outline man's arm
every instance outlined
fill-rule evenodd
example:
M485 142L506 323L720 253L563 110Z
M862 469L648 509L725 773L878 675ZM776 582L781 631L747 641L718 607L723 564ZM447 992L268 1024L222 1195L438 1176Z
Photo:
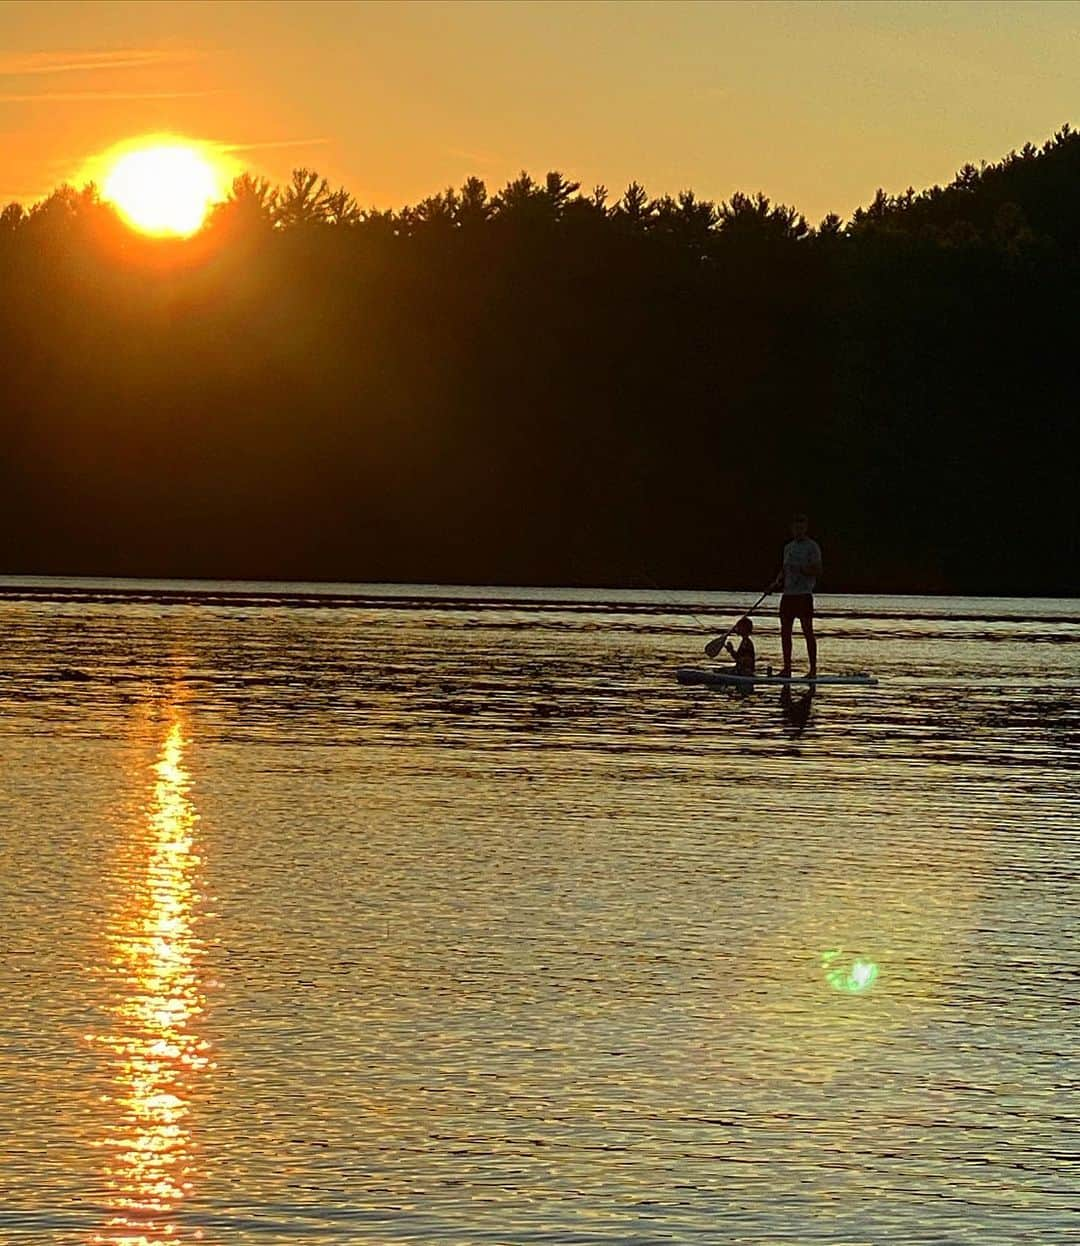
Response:
M787 551L787 545L783 545L781 551L780 566L775 578L769 586L769 592L773 592L783 587L785 576L785 559Z

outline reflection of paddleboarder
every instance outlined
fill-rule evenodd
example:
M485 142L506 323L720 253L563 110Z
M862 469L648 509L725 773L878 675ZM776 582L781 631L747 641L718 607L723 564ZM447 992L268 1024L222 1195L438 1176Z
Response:
M785 732L794 737L801 736L805 730L809 721L814 693L814 686L809 688L797 698L794 697L790 686L786 686L782 689L780 701Z
M819 545L807 536L808 520L805 514L798 513L792 516L791 530L793 539L784 546L781 569L770 588L783 588L779 609L783 663L781 677L791 677L793 623L799 618L807 650L810 678L815 677L817 666L817 650L813 624L814 608L813 593L817 579L822 573L822 557Z

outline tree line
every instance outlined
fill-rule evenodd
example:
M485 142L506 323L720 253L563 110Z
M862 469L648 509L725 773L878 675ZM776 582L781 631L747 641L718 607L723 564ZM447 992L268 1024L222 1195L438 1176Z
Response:
M156 241L131 232L92 187L62 187L38 204L0 211L0 433L0 568L10 573L745 587L770 578L791 509L808 510L826 552L828 590L1074 593L1077 540L1070 495L1077 449L1077 293L1080 274L1080 137L1066 126L1045 143L978 168L967 164L947 186L877 197L846 222L832 214L813 227L795 208L741 192L718 204L688 191L654 198L634 182L617 198L553 172L538 181L525 172L494 194L477 178L396 211L368 210L306 168L281 187L244 174L194 238Z

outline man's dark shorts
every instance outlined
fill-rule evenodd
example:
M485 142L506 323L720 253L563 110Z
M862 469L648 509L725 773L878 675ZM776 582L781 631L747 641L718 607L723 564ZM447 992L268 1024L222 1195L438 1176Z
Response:
M779 615L782 622L790 627L797 618L803 627L812 624L814 615L814 601L813 594L784 594L780 599Z

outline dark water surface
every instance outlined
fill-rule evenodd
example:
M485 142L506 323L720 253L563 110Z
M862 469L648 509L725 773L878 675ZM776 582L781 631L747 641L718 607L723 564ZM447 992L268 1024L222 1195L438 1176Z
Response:
M291 587L0 580L0 1060L0 1240L25 1243L362 1242L534 1243L1061 1243L1077 1241L1078 886L1076 860L1080 723L1080 602L821 597L822 670L872 670L879 688L822 688L812 700L679 687L673 668L700 660L701 640L754 596L535 591ZM761 618L758 652L777 665L776 622Z

